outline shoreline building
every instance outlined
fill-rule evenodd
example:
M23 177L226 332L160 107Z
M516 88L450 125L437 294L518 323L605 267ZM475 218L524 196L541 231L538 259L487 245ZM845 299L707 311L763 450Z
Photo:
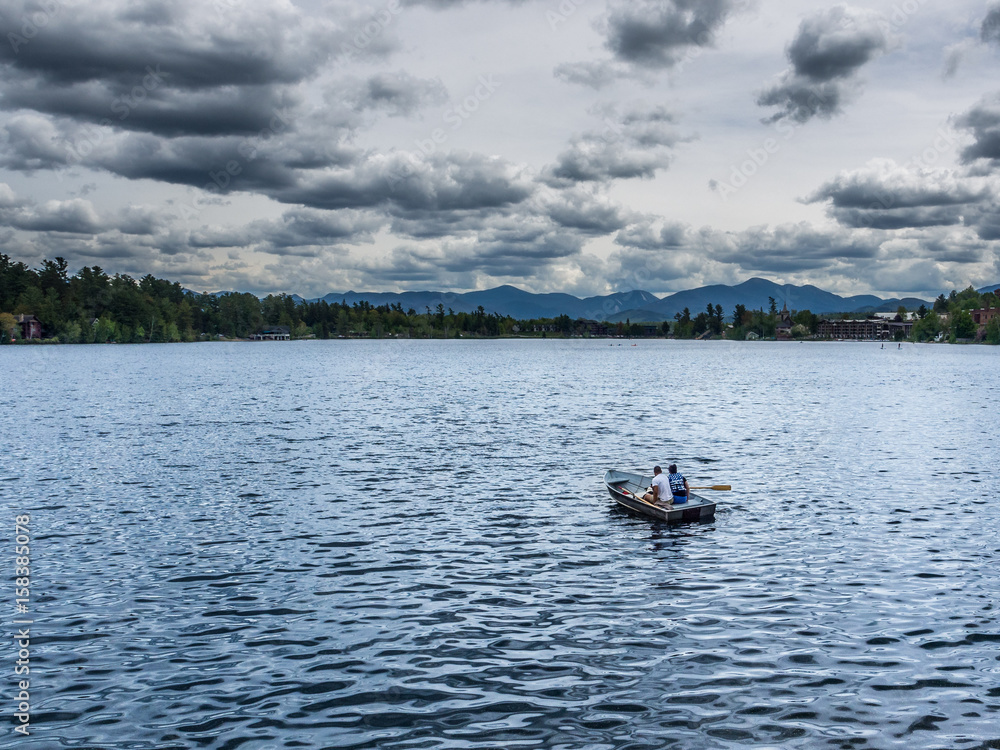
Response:
M978 333L981 334L985 332L986 325L995 318L1000 317L1000 306L996 307L989 306L989 307L971 310L970 313L975 323L978 327ZM1000 299L1000 289L997 289L992 293Z

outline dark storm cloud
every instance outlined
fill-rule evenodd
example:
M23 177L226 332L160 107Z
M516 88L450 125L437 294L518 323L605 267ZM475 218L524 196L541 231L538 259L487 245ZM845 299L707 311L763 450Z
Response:
M557 203L548 207L548 216L559 226L590 236L603 236L621 230L628 222L627 213L621 207L605 202L596 201L590 196L579 196L570 193Z
M228 11L220 5L181 2L168 9L157 3L130 5L131 10L109 3L96 2L80 5L54 2L50 5L7 1L0 3L0 31L8 43L0 46L0 61L21 72L38 74L50 83L63 85L88 81L116 82L129 87L153 65L169 75L170 86L192 89L299 82L311 75L348 40L347 30L319 17L308 17L288 6L269 6L263 3L240 4ZM45 23L30 36L23 34L25 19L45 17Z
M973 138L973 143L962 150L961 157L964 163L970 163L980 159L988 160L995 165L1000 162L1000 92L986 97L974 107L956 119L956 125L968 131Z
M252 134L268 127L276 111L294 110L301 100L294 87L314 79L328 62L348 54L376 55L392 47L388 34L376 34L359 48L356 36L370 15L344 6L335 13L311 16L291 6L254 2L236 4L182 2L167 9L158 3L134 4L128 9L103 1L80 7L53 1L46 11L22 3L0 0L0 32L9 43L0 46L0 108L30 110L114 128L167 136ZM44 19L43 25L24 37L24 19Z
M738 264L745 271L784 273L829 267L834 262L866 260L878 256L880 240L865 234L840 230L820 230L806 223L791 225L783 225L773 228L753 228L739 233L731 243L717 243L711 253L711 257L722 262Z
M733 9L734 3L729 0L643 0L639 2L623 3L611 8L606 19L607 33L606 45L616 59L642 67L655 68L670 68L681 59L687 48L709 46L713 40L715 32L724 22Z
M922 248L926 257L931 258L938 262L966 264L980 263L987 257L989 250L985 243L972 240L956 241L955 236L949 237L929 237L922 240Z
M947 170L928 170L916 171L896 166L893 162L879 161L864 169L840 174L823 185L807 198L807 202L831 201L831 205L837 208L874 209L940 207L978 202L989 193L985 185L968 180Z
M396 154L385 157L372 157L350 169L304 175L295 185L271 192L272 197L280 201L318 208L367 208L381 205L396 213L435 211L457 211L504 207L525 200L531 193L531 185L516 174L510 164L501 159L474 154L434 154L421 161L408 154Z
M810 203L829 201L828 214L846 227L892 230L963 224L966 216L976 212L975 206L990 196L989 186L983 181L942 169L934 170L905 168L887 160L877 160L860 170L843 173L823 185L805 200Z
M278 112L288 113L298 102L298 96L292 92L266 86L228 87L224 89L187 91L160 87L149 89L139 85L131 89L90 82L53 88L35 80L30 82L11 82L3 88L3 105L10 109L25 109L124 130L147 132L169 137L185 135L249 135L267 129Z
M884 230L892 230L959 225L963 223L964 211L962 206L938 206L932 207L889 208L849 208L833 207L829 212L830 216L843 226L857 228L868 228Z
M673 126L673 116L662 107L632 109L621 115L612 109L595 112L604 115L604 129L597 131L589 131L573 139L568 149L559 154L556 163L546 169L543 179L550 185L563 186L583 182L602 182L615 179L652 178L658 170L668 167L672 157L671 149L680 139Z
M613 54L610 60L577 62L560 64L554 70L554 76L565 82L600 89L622 78L637 78L652 81L651 73L673 68L713 44L716 32L736 10L748 6L746 0L641 0L637 2L618 1L612 4L596 26L605 37L605 47Z
M760 93L756 102L761 107L781 107L780 111L765 120L768 122L775 122L782 119L789 119L802 124L815 117L827 119L842 111L842 106L856 89L856 85L848 81L813 82L792 76L786 78L782 83Z
M758 105L780 109L766 121L787 119L803 123L815 117L828 118L840 112L843 105L858 88L857 74L863 66L888 49L889 43L879 16L871 12L837 6L803 21L786 52L792 67L784 73L778 83L760 93L757 99Z
M218 139L184 138L164 140L145 134L135 134L108 144L99 143L82 161L86 166L98 168L129 179L146 179L207 189L217 193L226 193L234 190L267 192L294 185L297 179L294 170L274 159L251 158L245 140L231 137ZM67 163L72 164L80 157L88 141L73 143Z
M979 238L985 241L1000 240L1000 204L995 200L978 207L977 211L966 221L974 227ZM1000 263L1000 256L997 261Z
M274 254L282 255L297 248L346 244L371 241L374 232L385 224L385 219L371 214L351 211L330 212L307 209L293 209L286 212L277 220L253 222L246 228L250 239L249 244L259 245L258 249Z
M980 37L983 42L1000 45L1000 5L996 4L989 8L987 14L981 24L980 31Z

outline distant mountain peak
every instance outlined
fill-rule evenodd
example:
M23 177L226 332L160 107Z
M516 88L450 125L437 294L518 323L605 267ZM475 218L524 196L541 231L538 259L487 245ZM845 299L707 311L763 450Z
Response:
M565 293L532 293L508 284L489 289L463 293L427 291L393 293L379 292L360 292L330 293L321 298L330 303L346 302L349 306L365 300L371 305L401 304L404 309L433 310L440 304L457 312L473 313L481 306L490 314L508 315L518 319L554 318L561 315L612 322L629 320L633 322L670 320L686 307L694 314L704 311L708 304L721 305L726 316L732 316L735 306L740 303L750 309L768 309L772 297L779 310L786 306L793 311L808 309L817 314L865 312L886 308L894 311L902 301L909 308L929 303L914 298L886 300L873 295L841 296L811 285L780 284L760 277L753 277L735 285L716 284L674 293L661 298L645 290L635 289L581 299Z

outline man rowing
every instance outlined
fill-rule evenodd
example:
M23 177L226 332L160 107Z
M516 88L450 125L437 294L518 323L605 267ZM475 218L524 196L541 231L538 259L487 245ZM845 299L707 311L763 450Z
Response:
M654 467L654 475L651 485L651 491L644 495L643 500L654 504L660 503L669 505L672 501L672 495L668 477L662 473L662 468L658 465Z

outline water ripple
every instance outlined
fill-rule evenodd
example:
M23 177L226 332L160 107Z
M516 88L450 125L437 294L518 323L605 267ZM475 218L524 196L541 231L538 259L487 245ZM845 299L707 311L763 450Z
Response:
M0 481L1 507L32 514L33 647L33 735L0 737L0 748L275 750L281 748L648 750L664 748L986 748L1000 745L995 571L1000 554L995 461L1000 441L992 415L1000 385L992 349L914 346L905 362L862 344L807 346L655 341L620 349L599 341L351 342L246 345L14 348L0 360L0 377L33 373L32 410L5 396L0 425L19 436ZM713 523L667 527L613 507L600 481L606 467L642 468L674 459L699 483L732 482ZM639 368L641 360L683 358L685 368ZM42 355L67 360L58 367L38 364Z

